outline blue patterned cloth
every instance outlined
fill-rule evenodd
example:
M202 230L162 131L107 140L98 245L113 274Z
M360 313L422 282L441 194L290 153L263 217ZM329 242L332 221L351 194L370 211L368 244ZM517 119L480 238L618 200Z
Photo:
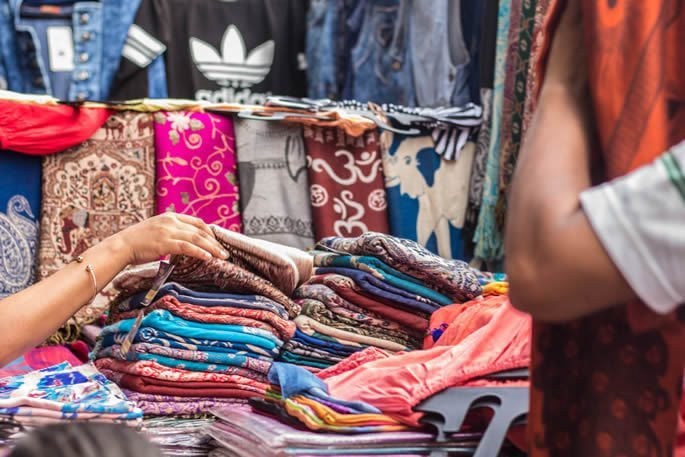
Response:
M39 219L41 207L41 158L7 151L0 151L0 170L2 170L2 183L0 187L0 298L20 291L33 283L34 277L36 249L39 235Z
M17 408L24 407L63 412L73 418L78 417L78 413L113 414L124 415L118 419L140 419L144 413L128 400L118 386L105 378L94 366L89 364L73 367L67 362L46 369L8 378L0 379L0 415L11 415L18 412Z
M358 256L337 254L328 252L318 251L313 251L315 267L332 267L351 268L367 272L393 286L413 293L443 305L453 304L453 300L441 293L427 287L420 281L405 274L389 266L380 260L370 256Z
M142 327L138 332L134 339L134 343L144 342L158 345L170 348L197 351L229 352L244 352L258 358L266 358L270 359L276 357L279 352L278 346L271 349L266 349L260 346L249 344L227 341L206 340L181 337L149 327ZM104 336L101 340L101 346L104 348L116 345L121 345L124 341L126 337L126 333L114 333Z
M298 329L297 329L292 339L294 341L298 341L304 344L317 348L321 348L329 352L335 353L345 357L346 357L364 348L361 346L346 346L329 340L308 335Z
M283 342L272 333L262 329L235 325L200 323L182 319L165 310L154 310L143 318L141 327L149 327L186 338L244 343L262 347L269 350L282 346ZM102 337L116 333L128 333L134 324L135 318L120 321L104 328L101 334Z

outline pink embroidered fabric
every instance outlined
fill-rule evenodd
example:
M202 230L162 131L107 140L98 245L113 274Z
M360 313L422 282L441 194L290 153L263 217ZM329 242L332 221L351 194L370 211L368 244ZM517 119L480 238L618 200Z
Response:
M239 197L233 119L209 113L189 112L158 112L154 117L156 155L157 163L156 194L157 199L156 208L157 214L169 211L199 217L207 223L212 223L233 231L241 232L241 221L238 201Z

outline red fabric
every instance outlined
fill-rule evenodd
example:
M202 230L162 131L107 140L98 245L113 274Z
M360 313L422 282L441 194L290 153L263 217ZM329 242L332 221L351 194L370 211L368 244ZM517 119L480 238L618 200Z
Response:
M315 237L319 239L330 236L354 237L370 231L389 233L386 194L383 173L381 152L378 132L374 130L368 131L358 137L349 136L341 129L312 126L305 126L304 131Z
M90 349L88 345L83 341L79 340L68 345L68 346L72 353L83 363L88 362L89 358Z
M318 275L313 277L308 281L311 283L324 284L348 301L360 307L368 310L387 319L397 322L420 332L425 332L428 327L428 320L418 315L392 307L361 294L360 291L354 288L347 287L343 284L334 281L329 277L332 275Z
M295 332L296 326L293 321L286 320L269 311L226 307L211 307L182 303L177 298L170 295L165 295L146 308L146 313L158 309L164 309L169 311L173 314L184 319L198 322L242 325L248 327L259 328L278 335L285 340L291 339ZM137 317L139 309L127 312L119 313L113 313L110 320L112 322Z
M0 370L0 378L25 374L35 370L39 370L64 362L68 362L73 366L78 366L83 363L65 346L46 346L33 349L7 365Z
M238 376L233 376L233 382L168 382L142 376L137 376L113 372L109 370L102 370L103 374L117 383L121 387L134 391L148 394L193 397L226 398L247 398L264 394L270 385Z
M99 108L78 108L67 105L52 105L31 103L7 100L0 100L0 149L9 150L32 155L48 155L63 151L87 140L103 125L110 114L109 109Z
M491 373L526 367L530 365L530 344L531 322L530 317L515 310L507 303L500 307L489 322L454 346L440 346L427 350L413 351L366 363L356 368L325 380L332 396L343 399L364 401L377 407L385 414L393 416L407 424L417 426L420 416L412 408L425 399L449 387L460 386Z
M430 320L429 331L424 340L424 349L429 349L434 346L454 345L458 344L465 338L489 322L500 306L504 305L509 301L506 295L495 295L487 297L476 299L463 304L455 304L444 307L433 313ZM438 339L434 342L434 331L438 329L442 332Z

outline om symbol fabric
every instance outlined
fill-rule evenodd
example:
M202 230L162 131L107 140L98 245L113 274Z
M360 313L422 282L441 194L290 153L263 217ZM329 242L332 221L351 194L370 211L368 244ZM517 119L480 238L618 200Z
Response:
M307 166L309 177L311 201L315 235L317 239L329 236L338 236L343 237L358 236L368 231L388 233L388 220L386 194L383 182L383 173L378 131L368 131L359 137L348 136L342 129L319 127L304 127L304 137L307 153Z

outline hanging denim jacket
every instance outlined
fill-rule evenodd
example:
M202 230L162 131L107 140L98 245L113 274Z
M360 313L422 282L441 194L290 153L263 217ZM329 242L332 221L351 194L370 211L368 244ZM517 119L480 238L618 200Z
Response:
M52 17L30 13L40 11L40 6L30 0L0 0L0 86L13 91L34 94L46 94L68 100L106 100L117 68L126 38L141 0L119 0L77 1L70 4L61 4L54 6L62 9L63 14ZM22 4L26 7L22 15Z

